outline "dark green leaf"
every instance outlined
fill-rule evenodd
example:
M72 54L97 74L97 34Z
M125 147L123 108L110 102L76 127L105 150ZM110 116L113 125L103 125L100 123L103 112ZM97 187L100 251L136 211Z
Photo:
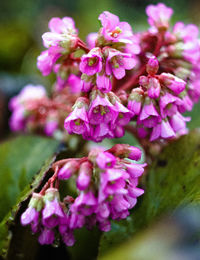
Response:
M21 201L25 200L40 183L45 173L55 158L52 157L58 147L59 143L54 140L46 138L34 136L22 136L15 139L5 142L0 145L0 184L1 182L0 197L1 204L0 211L0 255L4 255L8 246L11 237L11 233L9 231L9 227L13 221ZM38 175L36 175L41 168L43 164L44 166Z

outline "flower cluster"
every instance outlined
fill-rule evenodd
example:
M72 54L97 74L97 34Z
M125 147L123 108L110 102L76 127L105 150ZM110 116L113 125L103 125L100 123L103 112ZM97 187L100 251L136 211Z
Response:
M185 111L191 111L194 103L198 102L200 95L200 69L199 65L200 55L200 46L198 38L198 28L193 24L185 25L181 22L176 23L170 30L170 19L174 11L161 3L155 5L149 5L146 9L150 28L144 32L133 33L131 26L126 22L121 22L117 16L107 11L99 15L101 26L98 33L88 34L86 45L78 36L78 31L72 18L67 17L61 18L52 18L49 23L49 31L42 36L44 45L47 49L38 58L38 67L44 76L53 71L57 77L53 91L59 93L65 90L75 95L74 103L66 96L65 104L71 104L69 111L65 115L65 121L64 126L68 133L81 135L84 139L99 142L106 138L123 137L127 125L132 122L138 133L139 138L145 138L151 141L174 138L187 133L186 122L191 119L182 115ZM17 109L13 108L13 114L11 124L13 129L23 129L22 123L18 124L20 112L15 113ZM59 125L63 124L63 118L56 121ZM27 113L26 118L33 116Z
M125 159L138 160L141 158L141 151L139 148L121 144L122 145L116 145L109 150L105 151L99 148L91 150L88 156L78 159L68 159L56 162L54 166L56 170L54 175L50 180L50 187L46 187L38 194L34 193L28 207L21 217L21 221L22 225L26 225L30 224L33 233L40 232L39 241L42 244L52 244L55 239L55 234L58 230L64 242L68 246L72 246L75 241L73 231L84 226L90 228L97 223L101 231L110 231L110 219L118 220L126 218L129 214L129 210L133 208L137 201L137 197L143 194L143 190L137 187L139 177L143 174L146 164L137 164ZM58 190L53 183L53 181L57 187L60 180L76 181L76 190L77 196L74 198L68 195L61 202Z
M85 44L79 37L73 19L68 17L61 18L52 18L49 23L49 31L42 36L45 49L38 58L37 66L45 77L53 71L56 75L56 81L53 87L52 95L48 98L43 87L28 86L16 97L11 100L10 107L13 112L10 123L13 130L38 130L55 137L55 133L58 129L65 133L81 135L84 139L99 142L106 138L118 138L123 136L127 129L144 145L147 154L154 145L150 142L156 142L155 147L166 143L167 139L175 138L187 133L186 123L191 118L182 116L184 112L191 111L194 104L200 100L200 46L198 36L198 28L193 24L185 25L181 22L176 23L170 30L170 20L174 10L161 3L155 5L149 5L146 10L150 27L147 31L135 33L127 22L121 22L117 16L107 11L99 15L101 26L98 32L89 34ZM71 246L75 243L74 230L85 226L89 228L97 224L102 231L110 231L110 221L124 219L129 215L129 210L135 206L138 196L142 195L144 191L138 187L139 177L143 174L146 164L137 164L130 161L141 159L141 149L128 145L118 144L106 151L97 148L90 151L87 157L66 159L55 162L52 167L55 172L44 186L39 194L34 193L27 209L22 215L21 221L24 226L30 224L33 232L39 232L39 243L44 244L52 244L59 232L66 246ZM67 181L70 187L75 187L61 202L59 191L59 181Z
M147 76L140 76L139 81L139 87L132 90L128 100L128 107L133 113L137 121L138 135L142 138L146 137L146 135L151 134L150 141L153 141L159 138L163 138L164 139L174 137L178 134L180 135L187 133L186 123L190 118L181 116L181 113L187 111L187 105L184 99L181 95L184 90L186 86L186 82L170 73L162 73L158 75L156 73L158 72L159 66L158 60L153 56L149 60L146 66Z
M13 131L34 132L56 137L56 133L63 132L63 127L64 121L66 114L70 112L72 104L76 99L78 95L70 93L68 90L64 90L58 93L54 93L51 98L48 97L46 91L44 87L39 85L26 85L19 94L11 99L9 105L10 108L13 112L10 119L10 126ZM66 99L68 100L68 104L66 104Z

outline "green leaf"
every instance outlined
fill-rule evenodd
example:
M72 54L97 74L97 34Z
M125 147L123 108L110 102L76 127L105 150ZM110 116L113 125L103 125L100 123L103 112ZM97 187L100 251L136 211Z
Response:
M179 206L187 204L200 203L200 191L199 187L200 179L200 132L196 130L167 146L153 163L149 169L146 177L144 183L145 194L138 200L138 204L128 218L119 222L113 222L111 231L103 234L100 243L99 252L101 256L111 248L130 238L134 234L147 226L162 215L177 208Z
M35 188L39 186L44 175L49 168L50 164L56 159L53 155L57 149L59 144L57 141L48 138L33 136L21 136L3 143L0 146L0 181L1 185L0 194L0 201L1 205L0 210L0 255L5 255L10 241L11 235L9 228L13 221L21 202L29 196ZM40 169L41 169L40 173L36 175ZM40 168L44 165L42 169Z

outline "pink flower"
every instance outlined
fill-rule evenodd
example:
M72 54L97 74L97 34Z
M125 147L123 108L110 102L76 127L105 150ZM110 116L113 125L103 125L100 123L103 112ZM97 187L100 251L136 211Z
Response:
M167 93L163 96L161 96L159 104L160 106L160 110L162 118L166 118L167 116L171 117L172 116L177 112L177 106L179 101L180 104L181 100L178 97L174 96L169 93Z
M179 94L185 89L186 83L186 82L179 78L169 73L163 73L159 75L159 79L161 83L165 85L165 86L171 90L176 94L178 95Z
M170 125L168 121L164 120L162 120L162 122L158 124L153 128L152 133L150 139L150 141L153 141L159 138L162 138L166 139L170 138L175 137L175 133L173 129Z
M21 215L21 224L23 225L27 225L33 223L31 222L35 222L38 223L39 217L39 213L36 209L32 207L28 207L25 212Z
M75 174L78 169L79 165L79 163L77 161L72 159L73 160L71 160L67 162L66 163L58 172L58 178L62 180L66 180L70 178L73 174Z
M151 56L153 57L150 57L146 66L146 70L148 74L152 76L156 74L159 68L159 63L156 57L155 56Z
M136 65L136 61L135 60L131 55L127 53L123 53L115 49L110 48L104 50L108 51L108 56L106 60L106 73L107 75L111 75L113 73L116 78L119 79L123 78L125 75L125 70L131 70Z
M102 27L100 31L100 32L104 37L106 41L116 42L131 43L132 43L131 38L133 35L132 29L130 25L126 22L120 22L118 16L115 15L107 11L104 11L99 17L100 22L101 20Z
M96 83L99 90L106 93L107 92L111 91L112 87L112 85L110 77L105 75L105 74L102 75L98 74L97 77Z
M138 118L138 123L143 125L148 128L151 128L157 125L160 120L160 117L152 101L146 101L146 105L145 103L140 114Z
M59 195L58 190L53 188L49 188L45 193L45 206L42 212L42 222L44 226L48 228L52 228L58 225L59 223L59 219L64 217L64 213L59 202Z
M42 37L43 38L43 42L45 47L56 46L60 43L62 43L63 47L69 44L70 45L74 42L73 44L75 44L77 32L73 19L69 17L65 17L61 19L59 18L52 18L49 23L49 27L51 32L44 33Z
M52 229L44 228L39 237L38 240L41 245L48 244L52 244L55 238L54 231Z
M103 123L107 124L114 121L117 117L118 113L112 104L109 100L107 95L102 94L99 92L93 92L95 97L94 98L90 105L88 115L89 120L90 124L94 125L98 125Z
M159 29L160 30L164 30L168 29L169 25L168 23L170 19L172 14L173 14L173 10L171 8L167 7L162 3L158 3L157 5L151 5L147 6L146 11L148 18L148 22L150 25L155 27Z
M89 53L82 56L80 66L80 70L81 72L86 74L90 76L95 74L101 71L102 69L102 62L101 49L97 47L98 48L93 48Z
M197 26L193 24L190 24L186 25L182 22L178 22L174 25L173 30L173 32L179 40L183 40L185 42L197 40L199 32L199 30Z
M83 190L87 189L90 183L92 174L92 168L91 163L87 161L88 162L83 162L80 167L79 172L76 183L79 190Z
M75 242L75 239L72 231L69 231L65 233L62 235L62 238L64 242L66 245L67 246L73 246Z
M63 49L62 47L57 46L53 46L46 50L44 51L38 56L37 61L37 66L40 71L41 71L43 76L46 76L50 74L53 69L54 66L56 62L60 57L62 55Z
M10 118L9 123L10 127L12 131L23 131L25 128L26 123L25 118L25 111L24 107L16 107L18 108L14 110Z
M159 82L158 79L154 78L155 77L150 77L148 80L148 96L153 99L155 99L159 97L160 95L160 93L161 87Z
M180 133L183 132L183 133L187 133L186 122L190 121L190 117L183 117L178 111L176 114L171 117L170 122L172 129L173 127L174 132Z
M86 41L88 45L89 48L91 49L95 47L96 46L96 42L98 35L98 33L91 33L89 34L88 35Z
M88 107L88 100L85 98L82 97L78 98L74 106L73 105L73 110L65 120L64 126L66 130L67 130L69 134L75 133L76 134L83 134L89 132L89 128L88 111L87 113Z
M108 152L100 152L97 157L96 159L97 165L98 163L99 168L104 169L109 168L113 168L116 162L116 157L110 153Z
M138 88L134 88L136 89L133 89L130 95L129 95L127 108L133 113L133 117L135 115L139 115L139 113L140 113L143 101L143 97L144 93L142 89Z
M95 212L97 205L97 199L94 195L92 191L90 191L86 193L82 192L80 194L75 200L73 204L71 205L70 209L72 212L73 213L77 213L81 214L85 216L88 216Z

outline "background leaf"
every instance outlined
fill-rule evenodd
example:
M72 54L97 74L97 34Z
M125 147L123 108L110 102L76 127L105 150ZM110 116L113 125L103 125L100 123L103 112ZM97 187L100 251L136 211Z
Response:
M11 238L11 234L9 231L9 227L12 223L21 201L25 200L39 184L44 176L45 172L48 170L50 165L54 160L53 155L58 148L59 143L57 141L47 138L35 136L21 136L3 143L0 146L0 181L1 185L0 194L0 201L1 205L0 210L0 255L5 255L7 249ZM40 172L40 174L36 176L36 175L46 160L46 163Z

